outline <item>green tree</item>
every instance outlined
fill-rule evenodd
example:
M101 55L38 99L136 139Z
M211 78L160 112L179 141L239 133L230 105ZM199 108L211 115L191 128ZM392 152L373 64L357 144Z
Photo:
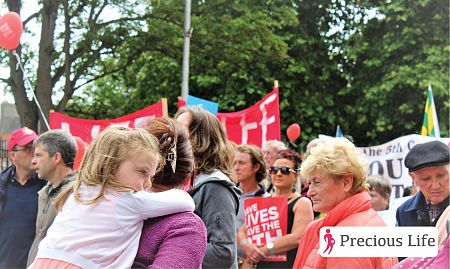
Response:
M306 141L324 130L334 133L335 125L335 102L334 92L340 89L346 83L337 67L337 61L328 57L328 45L322 31L318 26L322 20L322 15L327 13L326 1L304 3L300 1L237 1L223 0L194 2L192 8L192 25L194 29L191 42L190 79L190 94L218 102L220 111L227 112L242 110L257 102L272 89L274 80L280 80L282 129L285 130L290 123L297 122L306 127L303 137ZM136 43L151 44L135 61L122 71L98 81L92 86L92 93L74 101L69 108L75 114L92 109L94 115L101 117L118 116L108 102L103 101L104 96L118 96L116 103L121 103L122 112L130 112L148 105L162 97L168 97L171 113L175 112L177 97L180 93L182 45L183 39L183 6L177 1L164 1L154 8L154 12L161 15L165 20L149 20L147 27L152 30L140 36L144 39ZM119 59L110 59L112 67L123 60ZM136 48L130 42L128 52ZM160 42L154 43L155 37L160 36Z
M303 1L299 0L217 0L213 1L192 1L192 28L190 67L190 94L218 102L220 112L241 111L258 101L272 89L274 80L279 80L282 136L290 123L296 122L302 126L301 147L321 133L333 135L339 123L345 134L351 134L358 146L381 144L400 136L420 131L428 83L432 85L441 125L442 136L448 135L449 83L448 75L449 31L448 4L442 0L354 1L332 0ZM54 27L55 35L47 32L40 45L37 76L25 65L35 81L38 98L45 107L67 112L73 116L100 119L117 117L137 110L156 102L162 97L168 97L170 113L175 113L181 88L181 70L184 23L184 3L180 1L59 1L44 0L42 9L32 17L42 22L43 32ZM36 108L26 100L21 74L15 71L14 58L10 55L11 76L6 81L15 95L19 111L24 120L29 109L37 119ZM102 15L105 10L114 10L117 19ZM6 0L11 10L20 9L12 4L22 1ZM23 61L37 56L26 54Z
M85 1L60 0L43 0L38 3L42 8L25 20L25 27L31 21L35 21L41 27L39 33L32 33L40 36L39 46L35 46L22 38L22 43L16 51L20 55L28 76L32 82L34 91L47 119L51 109L63 112L75 91L102 77L106 76L126 67L131 60L127 59L113 69L108 68L106 59L117 57L122 45L127 42L132 42L143 26L142 21L152 16L150 4L145 10L140 1L101 0ZM37 130L39 121L41 130L46 130L35 103L28 101L25 88L24 75L21 70L16 69L17 62L12 53L8 53L10 77L1 79L13 93L21 124ZM5 0L8 9L20 14L24 1L16 0ZM5 57L1 57L0 63L6 65ZM140 52L135 50L129 57Z
M400 0L396 1L369 1L364 8L376 8L379 14L373 17L365 23L361 22L360 31L356 32L343 42L343 53L347 57L342 63L349 84L338 93L353 102L343 104L342 120L346 120L346 124L342 124L356 139L358 145L370 145L374 142L383 143L403 135L419 133L421 129L428 85L432 85L439 118L442 136L448 136L449 109L450 105L449 100L448 54L449 50L449 7L447 1L439 0L423 0L417 1Z

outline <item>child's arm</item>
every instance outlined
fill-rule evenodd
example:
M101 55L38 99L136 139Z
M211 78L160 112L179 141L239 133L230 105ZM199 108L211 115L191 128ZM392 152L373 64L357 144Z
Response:
M140 216L144 219L156 217L173 214L178 212L193 211L195 206L193 201L190 195L186 192L181 190L175 189L170 190L161 192L148 192L142 191L133 193L134 198L136 199L137 205L137 209Z

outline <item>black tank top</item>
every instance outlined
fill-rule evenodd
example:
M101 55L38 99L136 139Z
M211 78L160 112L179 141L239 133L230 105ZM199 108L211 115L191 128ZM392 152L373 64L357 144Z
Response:
M293 266L297 252L298 248L295 248L287 252L287 261L285 262L262 261L257 264L257 268L269 269L276 268L287 268L291 269ZM304 196L298 196L300 197L293 198L288 201L288 213L287 234L290 234L291 232L294 220L294 215L293 208L298 200Z

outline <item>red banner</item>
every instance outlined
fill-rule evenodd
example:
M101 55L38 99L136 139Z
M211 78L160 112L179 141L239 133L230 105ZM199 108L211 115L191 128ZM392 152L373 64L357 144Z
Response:
M167 115L167 100L163 98L158 102L143 109L121 117L109 120L90 120L71 117L61 113L55 112L50 112L50 129L61 129L66 130L73 135L81 138L89 144L98 134L101 131L111 124L118 124L131 127L140 127L149 120L155 118L162 117L163 115Z
M238 144L252 144L261 148L264 143L269 140L280 140L281 136L280 129L280 123L279 100L278 88L276 87L275 89L254 105L242 111L227 113L218 113L217 117L224 127L225 127L228 138ZM180 107L185 105L185 101L180 98L178 100L178 106Z
M247 229L247 237L253 245L262 246L270 242L273 242L277 239L287 234L287 219L288 211L287 213L288 206L286 197L268 197L266 198L261 197L249 198L244 200L245 216L245 222ZM287 261L286 253L282 254L278 254L267 257L263 260L270 261Z

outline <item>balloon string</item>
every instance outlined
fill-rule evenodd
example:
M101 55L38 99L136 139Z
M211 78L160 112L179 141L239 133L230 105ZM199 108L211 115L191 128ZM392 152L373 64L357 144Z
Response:
M295 148L296 148L298 147L299 146L292 141L289 141L290 144Z
M19 66L23 73L23 75L25 78L26 83L28 87L28 88L27 92L31 92L32 96L39 110L47 128L49 129L47 130L51 130L48 122L38 101L31 84L30 81L27 76L22 65L20 57L16 51L15 50L11 53L16 57L17 63L18 67Z

